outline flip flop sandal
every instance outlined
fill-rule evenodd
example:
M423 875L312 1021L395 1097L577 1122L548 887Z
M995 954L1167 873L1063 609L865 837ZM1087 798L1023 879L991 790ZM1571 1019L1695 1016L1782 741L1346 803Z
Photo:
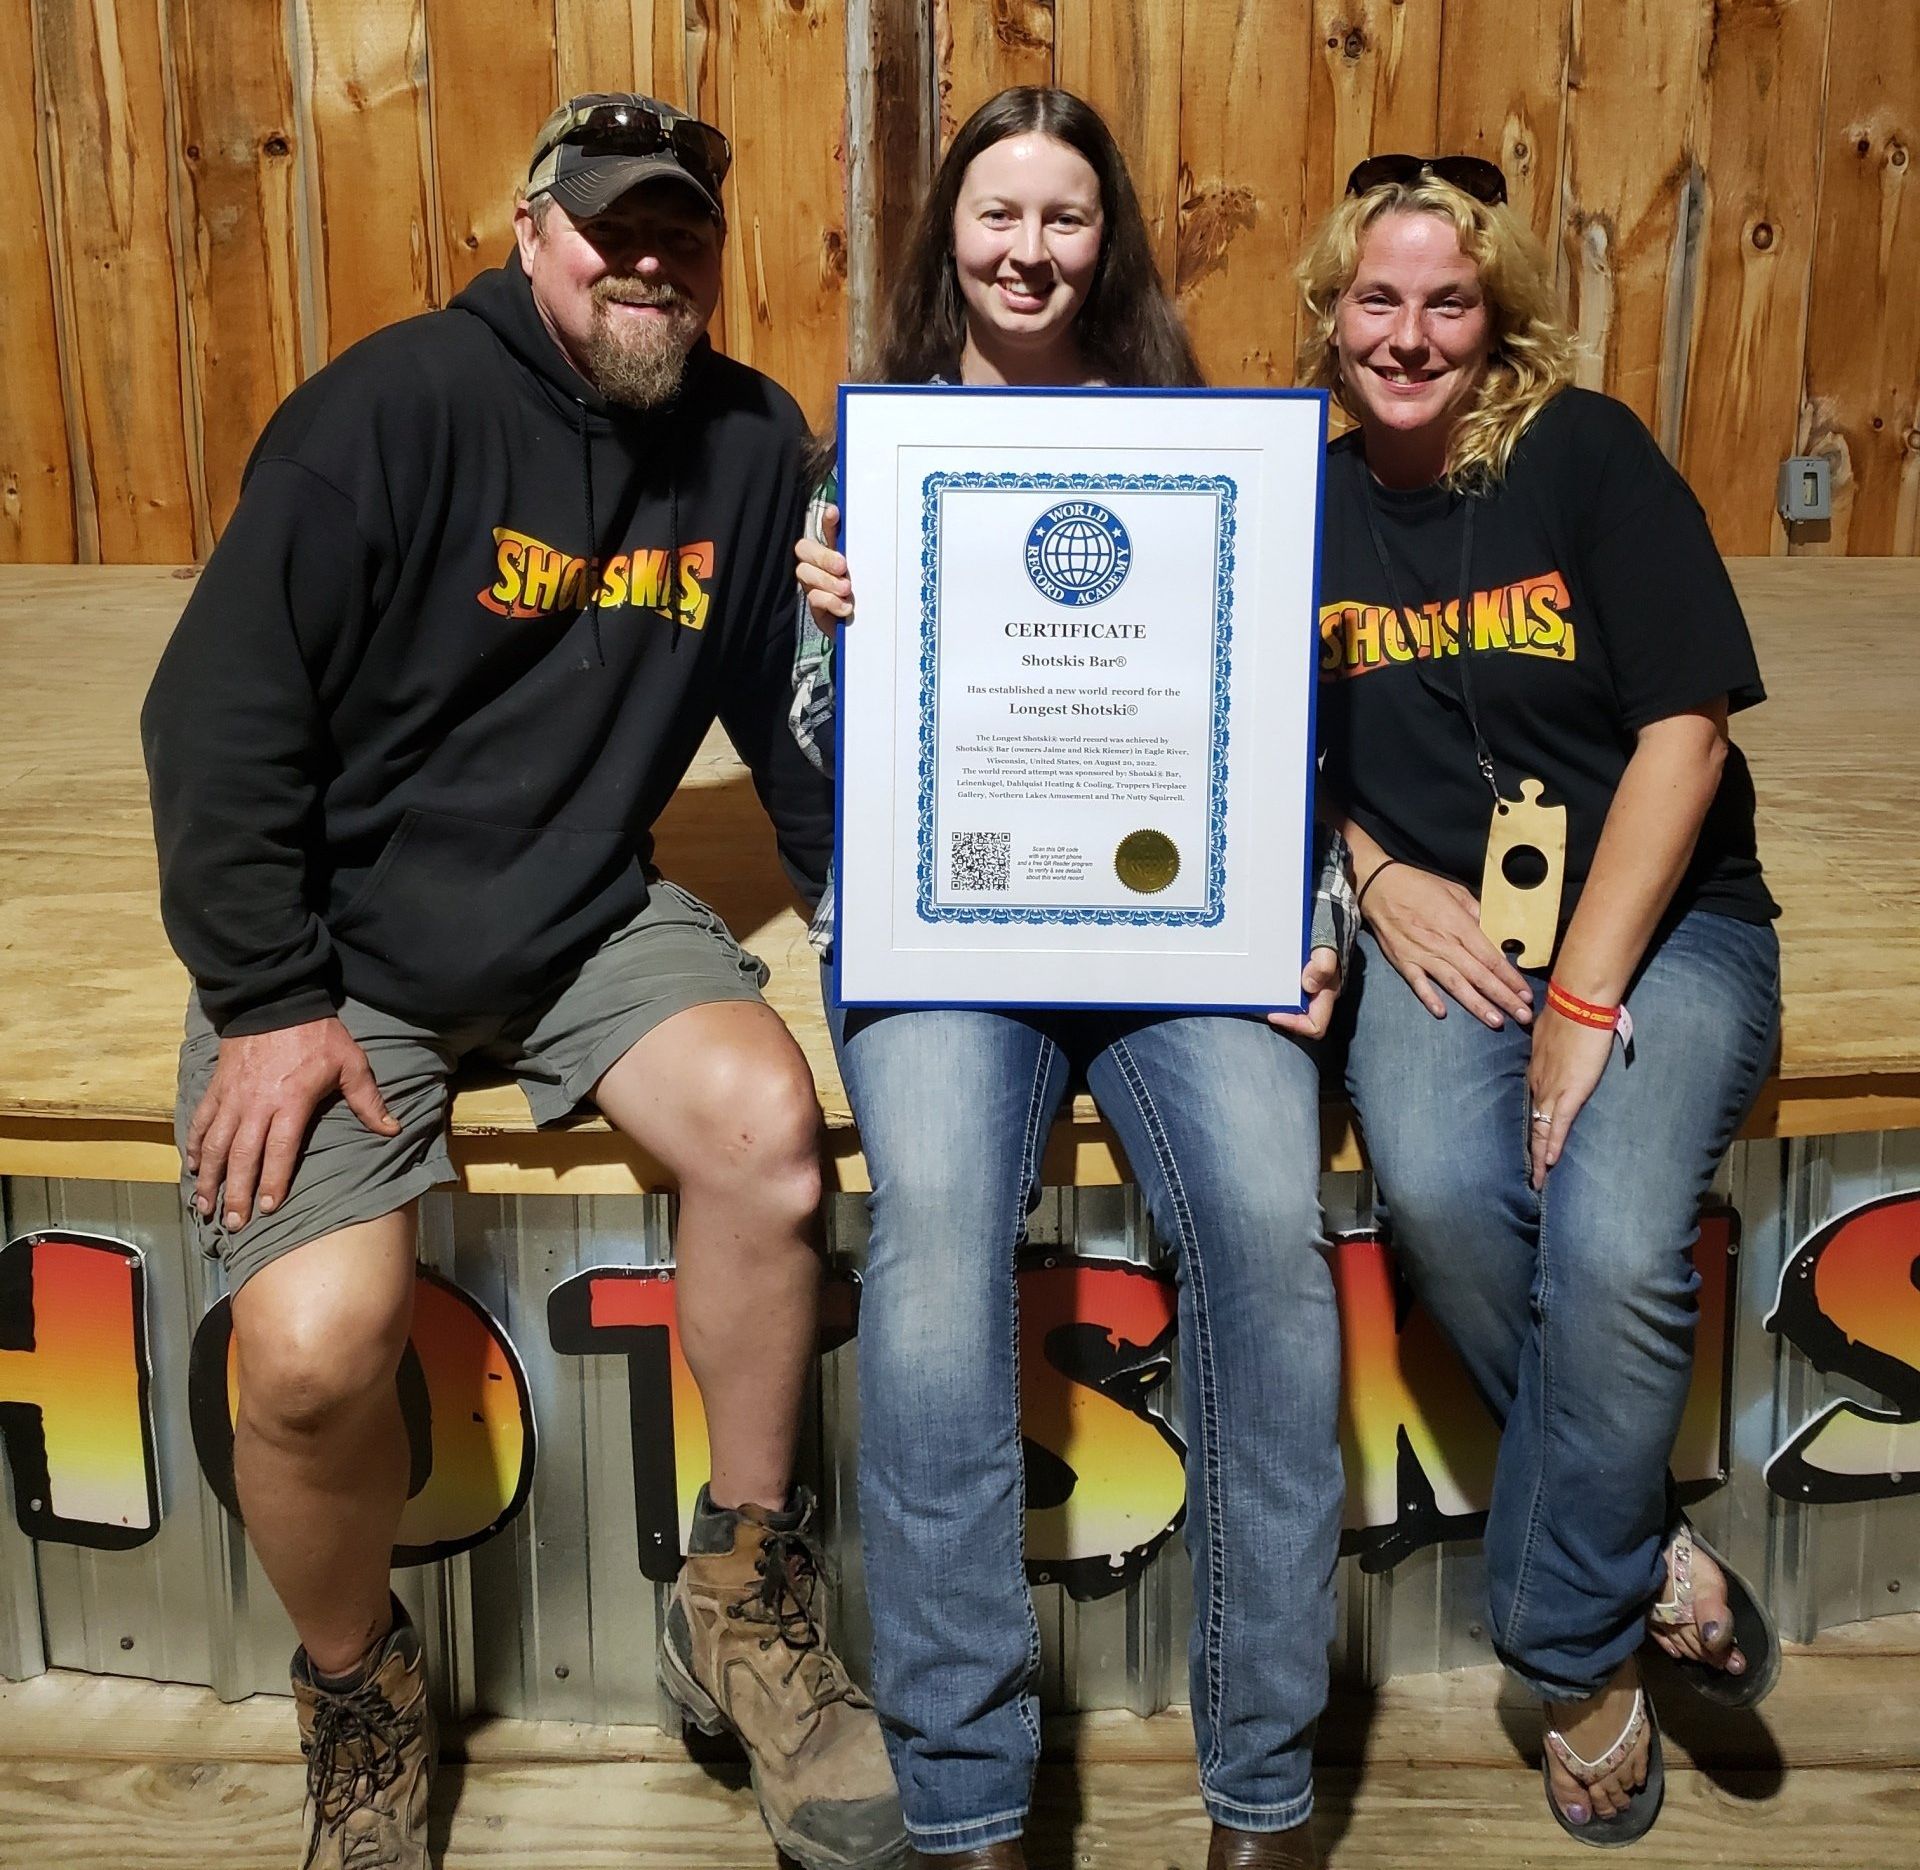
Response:
M1723 1573L1735 1647L1741 1651L1747 1667L1737 1675L1708 1663L1679 1658L1662 1651L1665 1661L1686 1685L1707 1700L1725 1708L1751 1708L1761 1702L1777 1683L1781 1665L1781 1647L1776 1622L1748 1581L1683 1519L1669 1545L1666 1557L1668 1580L1665 1594L1648 1610L1649 1629L1666 1632L1697 1626L1694 1604L1693 1560L1696 1549L1711 1558Z
M1541 1766L1544 1792L1550 1812L1561 1829L1578 1842L1597 1848L1622 1848L1639 1840L1651 1829L1661 1809L1665 1788L1663 1752L1659 1727L1644 1689L1636 1689L1633 1707L1620 1737L1595 1761L1584 1760L1555 1728L1547 1726ZM1649 1752L1645 1783L1631 1795L1625 1809L1611 1817L1592 1816L1585 1825L1576 1825L1566 1817L1554 1795L1549 1770L1549 1754L1583 1786L1589 1786L1613 1771L1629 1757L1643 1730L1649 1734Z

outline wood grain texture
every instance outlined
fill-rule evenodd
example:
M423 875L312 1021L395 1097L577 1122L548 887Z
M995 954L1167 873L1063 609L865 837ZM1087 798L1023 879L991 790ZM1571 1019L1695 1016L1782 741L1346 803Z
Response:
M555 0L554 17L556 87L554 101L588 91L630 89L684 106L687 98L686 23L685 0ZM528 144L537 125L528 127Z
M1698 176L1694 129L1698 68L1714 0L1575 0L1565 161L1564 270L1570 304L1589 355L1582 381L1630 403L1671 454L1676 453L1695 261Z
M1307 231L1308 120L1299 106L1299 76L1315 26L1314 0L1186 0L1184 11L1177 256L1173 285L1209 381L1225 384L1291 384L1293 377L1298 298L1291 271ZM1220 80L1223 69L1234 73L1230 85Z
M1178 260L1183 7L1170 0L1056 0L1055 82L1085 98L1103 114L1127 160L1161 274L1171 287Z
M1758 1720L1719 1720L1711 1708L1655 1682L1664 1725L1683 1768L1920 1768L1920 1617L1903 1614L1824 1631L1809 1645L1789 1645L1781 1683ZM22 1683L0 1683L0 1763L161 1762L290 1764L299 1758L288 1698L265 1694L226 1704L201 1687L54 1669ZM1314 1749L1320 1768L1384 1769L1412 1759L1440 1768L1513 1766L1538 1723L1537 1706L1494 1664L1445 1672L1404 1675L1370 1688L1336 1678ZM617 1763L684 1765L691 1759L683 1734L640 1725L586 1725L482 1715L442 1727L442 1760L493 1767ZM1043 1723L1043 1758L1052 1764L1117 1765L1190 1764L1194 1741L1187 1711L1177 1707L1143 1718L1118 1709L1053 1715Z
M1722 0L1715 10L1704 68L1702 152L1706 180L1679 464L1702 499L1722 551L1751 554L1785 550L1785 531L1776 513L1777 465L1795 450L1814 243L1830 0Z
M1440 0L1315 0L1315 23L1307 90L1311 152L1307 183L1308 215L1313 221L1342 196L1351 168L1369 154L1396 152L1426 153L1435 149L1442 15Z
M157 11L140 0L98 0L88 7L40 5L37 15L58 252L62 258L63 319L80 447L90 483L99 557L109 561L163 563L192 557L197 541L183 397L183 347L174 251L164 59Z
M16 180L12 211L0 223L0 358L6 361L0 372L0 562L63 561L78 557L68 435L54 297L54 272L37 106L31 0L0 0L0 170Z
M1801 452L1825 454L1833 464L1834 517L1824 539L1807 527L1793 550L1855 554L1920 552L1920 296L1912 283L1920 277L1920 8L1897 0L1836 0L1823 140L1821 197L1808 334L1805 402L1801 423Z
M423 0L400 0L372 9L354 0L305 0L294 16L300 33L296 50L306 135L314 154L311 214L318 283L316 318L320 356L330 358L373 330L438 304L437 249L426 72L427 49Z
M843 137L846 21L843 0L733 0L715 15L713 50L720 125L733 141L732 215L726 252L724 346L731 355L769 374L793 393L815 425L827 420L847 355L845 289L848 263Z
M283 0L166 0L178 126L182 257L186 291L190 401L205 496L207 528L217 534L237 501L242 471L263 423L302 377L302 281L297 222L302 177Z
M1536 0L1517 6L1510 0L1446 0L1442 29L1436 147L1440 151L1477 154L1499 163L1506 175L1510 202L1549 253L1553 253L1559 214L1572 0Z
M440 258L438 278L443 299L449 299L481 271L502 264L511 248L513 204L527 174L534 134L556 103L553 0L426 0Z
M671 1761L593 1764L471 1765L443 1772L434 1789L432 1825L445 1870L511 1865L516 1870L770 1870L777 1864L740 1769ZM165 1765L19 1762L0 1768L0 1866L13 1870L59 1862L75 1870L189 1870L217 1860L225 1870L285 1870L298 1839L301 1772L297 1764L178 1762ZM1911 1769L1694 1772L1674 1764L1660 1827L1634 1849L1640 1870L1806 1870L1881 1870L1920 1816L1920 1785ZM1485 1870L1588 1863L1588 1851L1556 1830L1542 1807L1538 1770L1509 1756L1501 1765L1436 1767L1423 1761L1387 1761L1363 1774L1337 1767L1317 1775L1315 1825L1332 1870L1401 1870L1413 1863L1470 1863ZM1186 1759L1041 1766L1025 1848L1036 1870L1204 1870L1209 1827Z
M165 1144L185 979L161 931L135 717L151 670L192 578L150 568L0 568L0 691L33 735L0 735L0 952L7 964L0 1004L0 1162L44 1162L59 1123L103 1125L97 1173L121 1180L129 1144ZM1785 1021L1781 1075L1747 1134L1837 1134L1920 1126L1920 870L1909 829L1920 816L1920 772L1907 751L1920 701L1920 672L1904 648L1920 604L1920 565L1909 559L1834 561L1758 558L1731 563L1773 699L1735 726L1756 775L1762 860L1783 907ZM839 1186L858 1189L865 1178L819 1006L818 973L748 782L716 733L658 827L662 868L708 899L774 972L767 996L800 1038L828 1116ZM529 1143L530 1118L519 1090L503 1084L462 1090L454 1106L455 1133L477 1185L505 1192L537 1190L619 1192L645 1184L648 1168L599 1129ZM1122 1172L1109 1135L1083 1099L1052 1137L1048 1178L1109 1183ZM1346 1168L1359 1161L1337 1116L1323 1139L1323 1161Z
M932 173L932 54L926 0L848 0L849 63L847 112L848 302L850 369L855 378L867 375L877 355L888 290L901 268L908 232Z
M943 151L960 125L976 108L1001 90L1015 85L1045 85L1053 82L1055 21L1053 0L930 0L937 104L937 143Z

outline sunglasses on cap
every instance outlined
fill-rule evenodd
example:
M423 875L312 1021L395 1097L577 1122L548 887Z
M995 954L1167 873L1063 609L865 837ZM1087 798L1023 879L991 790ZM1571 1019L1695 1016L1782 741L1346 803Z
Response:
M714 127L689 116L667 115L643 100L615 99L582 103L566 111L547 127L529 169L534 168L559 144L576 144L593 155L624 155L642 157L666 152L717 192L731 165L731 146L726 136Z
M1398 153L1373 156L1357 164L1349 176L1345 192L1348 197L1362 196L1379 187L1414 185L1428 174L1452 186L1484 205L1499 206L1507 202L1507 187L1503 172L1494 162L1476 156L1456 155L1422 157Z

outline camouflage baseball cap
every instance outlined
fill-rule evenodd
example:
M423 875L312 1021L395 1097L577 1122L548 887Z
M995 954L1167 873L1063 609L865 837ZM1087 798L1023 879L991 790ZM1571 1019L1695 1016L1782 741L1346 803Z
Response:
M549 116L536 138L525 193L529 199L546 192L581 219L598 214L634 186L652 179L673 179L692 189L722 225L721 186L731 162L731 148L722 132L670 104L634 93L588 93L569 99Z

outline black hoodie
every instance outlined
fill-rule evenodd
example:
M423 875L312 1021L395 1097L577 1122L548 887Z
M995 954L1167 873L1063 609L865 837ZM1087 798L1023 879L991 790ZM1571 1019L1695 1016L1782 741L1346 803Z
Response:
M787 730L794 613L792 546L803 524L802 416L769 379L699 345L674 406L646 414L610 405L573 370L540 320L518 258L482 276L447 309L387 329L353 347L286 399L257 443L236 509L162 658L142 715L167 929L220 1033L244 1035L328 1015L344 993L436 1028L533 1004L647 900L652 827L716 715L751 770L795 883L817 898L831 850L831 792Z

